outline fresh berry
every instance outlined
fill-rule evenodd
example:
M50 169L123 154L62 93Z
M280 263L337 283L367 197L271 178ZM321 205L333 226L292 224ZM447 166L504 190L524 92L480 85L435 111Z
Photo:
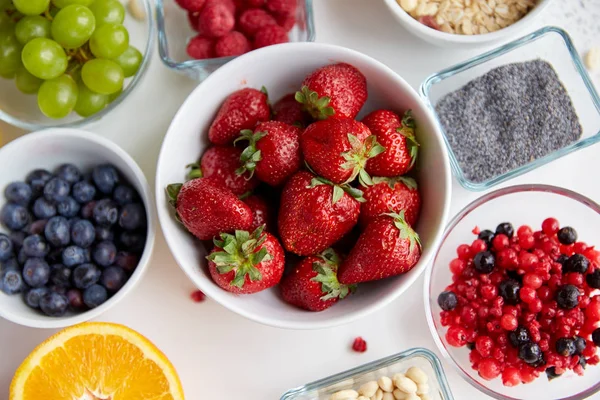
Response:
M599 347L600 347L600 328L597 328L593 331L592 336L592 340L595 345Z
M55 203L53 204L59 203L65 200L69 194L71 186L68 182L63 180L59 178L52 178L44 187L44 197L49 201Z
M146 232L136 232L124 231L119 234L118 241L121 247L133 252L139 252L141 253L144 249L146 238Z
M378 218L370 223L364 231L340 268L338 276L341 283L350 284L381 279L405 273L412 269L419 260L421 253L421 246L419 236L405 221L402 214L389 213Z
M297 0L266 0L266 9L275 14L291 14L295 12L297 5Z
M257 187L259 183L258 179L251 177L250 173L241 174L237 174L236 171L240 166L240 157L242 154L242 150L232 146L214 146L206 150L201 159L200 163L201 175L205 178L211 179L214 183L227 188L232 192L238 196L252 191Z
M109 266L103 270L101 275L100 282L109 292L114 293L121 289L127 281L128 278L127 273L123 268L116 266Z
M13 269L4 269L0 274L0 291L8 295L11 295L22 292L26 286L23 281L22 275L19 270Z
M232 30L235 24L234 15L226 5L218 3L208 4L200 11L198 17L198 25L197 23L198 30L203 36L217 38L223 36Z
M83 296L81 290L73 288L67 291L65 295L67 297L70 309L74 311L81 311L86 308L83 302Z
M49 247L47 243L43 237L38 234L34 234L29 236L25 238L22 249L24 253L27 257L35 257L42 258L46 256L49 251Z
M519 357L528 364L532 365L537 364L541 360L542 356L542 352L538 344L530 342L519 345Z
M45 287L41 287L39 288L32 288L27 291L24 295L24 299L26 304L30 307L34 309L39 309L41 297L48 293L50 290Z
M358 337L353 341L352 348L353 351L361 353L366 352L367 348L367 343L362 337Z
M252 231L263 225L266 232L272 232L276 231L273 210L267 203L264 198L258 195L251 195L243 199L244 203L246 203L252 212L253 220L252 224L249 230Z
M295 26L296 22L296 16L293 14L282 14L280 15L276 15L275 18L279 26L280 26L287 32L289 32Z
M484 251L476 254L474 258L474 266L477 271L484 274L489 274L494 270L495 264L495 258L492 252L488 251Z
M195 302L198 303L202 302L206 299L206 295L201 291L199 290L195 290L190 294L190 298Z
M308 75L303 81L301 90L296 93L296 100L303 105L304 109L315 119L340 118L355 118L367 99L367 92L366 79L358 69L345 63L329 65L319 68Z
M97 244L94 248L92 254L92 258L96 264L105 267L112 265L116 257L117 249L114 243L108 241L104 241Z
M93 218L96 224L108 226L113 225L118 221L119 213L117 205L110 199L103 199L96 202L93 211Z
M30 216L26 208L20 205L15 204L11 203L6 203L0 211L0 222L7 228L12 231L17 231L22 229L28 224L30 220Z
M72 277L73 283L76 288L81 289L85 289L97 283L101 277L101 273L100 269L93 264L87 263L80 265L73 270Z
M248 7L261 8L265 6L266 2L266 0L240 0Z
M86 252L83 248L76 246L67 246L62 252L62 262L65 266L69 267L73 267L85 263L87 260L87 256Z
M548 380L550 381L563 375L556 372L556 367L550 367L545 370Z
M70 227L67 219L61 216L57 216L49 219L45 226L44 233L47 242L51 245L55 247L60 247L68 245L70 242Z
M558 231L557 236L560 243L565 245L569 245L575 243L577 240L577 232L571 227L563 227Z
M115 187L112 198L118 204L122 206L126 204L132 203L138 201L139 197L136 192L131 186L124 184L120 184Z
M496 229L495 234L503 234L507 236L508 238L512 238L514 234L514 228L511 223L505 222L500 224L499 224Z
M557 233L559 231L560 227L559 222L554 218L546 218L542 223L542 231L547 235L553 235Z
M69 184L73 184L81 180L82 176L81 172L75 165L71 164L62 164L57 168L56 172L56 176Z
M106 288L98 284L94 284L83 291L83 301L88 308L92 309L97 307L103 304L108 298L108 294Z
M564 262L563 267L563 273L572 272L580 273L582 274L587 272L590 264L588 259L584 255L580 254L573 254Z
M233 15L235 15L236 9L236 7L235 0L206 0L205 7L210 7L218 4L221 5L225 6L228 11Z
M201 10L202 10L206 0L176 0L177 4L182 8L190 12L197 12Z
M50 275L50 283L51 283L57 286L64 287L70 287L71 283L70 278L71 280L72 271L71 269L61 264L52 265Z
M34 197L37 197L43 194L44 187L49 180L54 176L48 171L43 169L37 169L32 171L27 175L26 179L26 183L30 185Z
M117 253L115 258L114 265L122 268L129 272L133 272L137 266L139 261L139 257L134 254L130 252L125 251L121 251Z
M26 236L25 232L19 231L12 231L14 232L10 232L9 237L14 246L15 252L19 250L22 246L24 240Z
M253 48L256 49L273 45L283 43L289 42L289 38L286 30L278 25L269 25L261 28L255 33L253 41Z
M67 298L63 295L55 292L49 291L40 298L39 305L41 309L46 315L54 317L59 317L65 314L69 303Z
M600 270L595 270L595 271L591 273L586 276L586 281L589 287L596 289L600 289Z
M273 186L278 186L282 184L300 168L302 159L300 148L300 128L276 121L261 122L254 130L242 130L241 135L234 143L241 141L247 141L248 145L240 155L241 166L236 173L242 175L247 174L254 175L261 181Z
M22 273L24 282L31 287L41 287L47 284L49 280L51 270L49 265L41 258L29 258L25 263Z
M564 286L557 292L556 296L556 300L559 307L565 309L571 309L577 306L579 302L578 299L579 294L579 290L576 286L568 284Z
M491 246L495 235L491 230L487 230L480 231L478 234L478 239L483 240L486 244L488 248Z
M5 189L4 194L7 201L14 203L19 205L26 206L31 202L32 196L32 189L27 183L18 181L9 184Z
M117 171L115 167L109 164L102 164L93 168L92 173L92 178L94 183L99 191L104 194L111 194L115 187L119 182L119 176Z
M255 293L269 288L279 283L283 274L284 266L284 251L276 238L269 233L265 233L259 228L253 232L237 230L234 234L222 233L219 238L214 240L215 247L207 258L209 262L209 272L217 285L230 292L240 294L246 294Z
M141 228L147 224L146 219L146 214L145 209L143 205L138 203L131 203L123 206L119 214L118 224L122 229L131 231L136 230Z
M559 338L556 342L556 352L561 355L566 357L571 356L575 354L577 350L575 345L575 341L571 338L567 338L563 337L564 338Z
M367 226L369 222L386 212L392 212L399 213L403 211L407 223L413 227L416 223L420 212L421 204L421 198L414 179L406 177L387 178L379 177L372 178L373 185L365 187L363 196L367 202L361 203L360 223L363 228Z
M219 38L216 42L214 47L215 57L225 57L236 56L244 54L248 52L252 49L250 43L244 34L237 31L231 31L224 35Z
M445 311L450 311L456 308L456 307L458 303L457 297L455 293L451 291L446 291L441 293L438 297L437 302L441 309Z
M478 368L479 374L482 378L486 380L490 380L494 379L500 375L502 371L500 364L496 359L492 358L486 358L481 360Z
M72 188L72 196L77 202L81 204L85 204L93 200L96 194L96 187L89 182L85 181L81 181L74 184Z
M0 261L3 262L13 257L13 244L10 238L4 234L0 233Z
M273 114L274 115L273 120L283 122L287 124L302 127L308 126L309 121L309 117L307 113L303 111L301 104L296 101L294 92L285 96L275 103L272 108Z
M346 185L342 187L328 183L306 171L300 171L291 177L286 184L282 193L278 221L279 232L283 244L286 250L299 255L311 255L319 253L331 246L351 230L358 221L360 204L355 198L360 198L360 191Z
M72 197L68 196L65 200L57 204L56 209L59 215L67 218L71 218L77 216L79 212L81 207L79 203Z
M215 144L224 145L231 144L238 136L240 131L244 129L253 129L257 123L269 120L270 116L270 108L268 103L266 94L258 90L250 88L246 88L235 92L228 97L220 108L209 129L208 137L211 142Z
M71 239L74 245L78 246L81 248L86 248L92 245L96 238L96 230L91 222L87 220L77 220L71 227Z
M55 204L43 197L38 197L34 202L32 211L35 217L39 219L49 219L57 214L57 209Z
M587 344L586 340L584 338L577 336L574 337L575 349L575 354L581 355L585 349Z
M93 220L93 213L97 202L95 201L91 201L87 203L80 209L80 214L82 218L90 220Z
M239 29L245 34L251 37L259 30L264 27L270 25L276 25L277 23L274 17L265 11L261 9L247 9L241 13L238 19Z

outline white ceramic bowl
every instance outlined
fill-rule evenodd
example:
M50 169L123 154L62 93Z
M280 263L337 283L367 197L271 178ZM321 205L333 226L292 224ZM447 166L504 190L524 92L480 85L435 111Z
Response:
M513 24L500 30L486 34L472 35L468 35L452 34L436 30L428 27L416 20L400 7L396 0L384 0L391 12L406 30L425 41L440 47L475 47L500 41L510 39L523 32L527 27L531 27L532 23L553 0L538 0L538 5L520 20Z
M404 80L383 64L365 55L346 48L316 43L290 43L263 48L230 61L211 75L194 90L177 113L164 140L157 167L156 192L159 219L167 242L181 268L204 293L231 310L253 320L273 326L295 329L317 329L343 324L364 316L388 304L406 290L426 267L440 241L447 217L450 200L451 176L447 152L441 135L432 117L417 94ZM318 67L336 62L347 62L357 67L367 78L369 98L361 114L383 107L399 110L412 109L418 126L418 137L421 147L418 169L418 179L423 199L422 216L417 228L422 240L424 250L421 260L414 269L407 274L390 279L361 285L356 293L327 310L317 313L307 312L288 305L280 299L278 287L251 295L233 295L214 284L206 268L207 249L177 222L165 195L165 188L168 184L185 180L186 164L196 161L208 146L207 130L219 107L228 95L241 88L266 86L273 101L299 88L304 77Z
M81 130L58 128L54 128L24 135L0 148L0 163L3 167L0 177L0 192L11 182L24 179L27 173L36 168L54 169L62 163L72 163L85 171L100 163L112 163L138 192L146 208L148 225L145 249L137 267L124 287L99 307L80 313L68 313L61 317L49 317L28 307L20 295L8 296L0 291L0 316L15 323L36 328L60 328L83 322L96 317L114 306L128 294L137 284L147 268L154 247L156 217L148 184L142 171L132 158L122 149L112 142L95 134ZM0 194L0 208L5 204L5 197Z

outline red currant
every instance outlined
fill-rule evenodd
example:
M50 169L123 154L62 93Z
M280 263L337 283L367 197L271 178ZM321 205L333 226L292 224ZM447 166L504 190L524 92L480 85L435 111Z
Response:
M560 228L559 222L554 218L546 218L542 223L542 229L545 234L550 236L556 234Z
M493 300L498 294L498 290L496 286L489 284L485 284L480 287L480 293L483 299L488 300Z
M502 381L505 386L512 387L517 385L521 383L521 378L520 373L518 369L514 367L506 367L502 373Z
M500 323L503 329L507 330L508 331L512 331L516 329L518 325L518 321L516 317L514 315L510 314L504 314L501 318Z
M484 251L487 249L487 245L484 240L478 239L477 239L472 242L470 250L471 250L471 254L476 254L480 252Z
M455 275L461 275L465 269L466 265L465 261L459 258L458 258L451 260L449 267L451 272Z
M466 261L467 259L468 261L471 255L470 246L465 244L461 244L463 245L458 246L457 250L457 254L459 258Z
M585 316L590 320L594 322L600 321L600 302L598 301L591 301L585 310Z
M483 358L479 363L479 374L482 378L487 380L491 380L499 376L501 372L501 368L500 364L496 359L492 358Z
M528 307L530 311L534 313L538 313L542 310L543 306L542 300L538 299L540 298L534 298L529 304L528 302Z
M533 248L535 244L535 240L533 236L529 235L520 235L518 236L519 240L519 244L522 249L527 250L531 249Z
M521 288L519 292L519 296L522 301L526 303L529 303L536 299L536 292L533 288L525 286Z
M573 249L575 253L579 254L583 254L587 249L587 244L583 242L577 242L573 245Z
M532 273L528 273L523 276L523 285L531 288L536 289L540 288L542 286L543 282L540 276Z
M532 235L533 233L533 232L532 228L526 225L523 225L518 228L517 233L518 236L525 235Z
M460 326L451 326L446 333L445 337L448 344L454 347L463 347L466 343L466 332L464 328Z
M475 347L476 349L482 357L489 357L491 354L491 352L494 347L494 343L492 339L488 336L480 336L476 338L475 343Z
M498 234L493 238L492 243L493 249L496 251L500 251L504 249L509 247L510 243L509 239L506 235L502 234Z

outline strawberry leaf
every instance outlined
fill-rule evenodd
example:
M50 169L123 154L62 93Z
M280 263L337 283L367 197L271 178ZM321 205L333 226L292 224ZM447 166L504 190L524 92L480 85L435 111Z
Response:
M178 195L183 185L184 184L178 183L174 183L176 184L171 184L167 185L166 190L167 197L170 205L174 207L176 207Z
M260 91L268 97L269 96L267 88L263 85L260 90Z
M341 155L345 161L340 167L347 170L352 170L350 177L343 183L351 183L358 175L359 181L363 186L368 186L373 184L371 178L365 170L366 164L369 159L378 155L386 149L377 142L376 136L371 135L362 142L354 135L348 133L347 137L351 147L350 150L341 154Z
M341 260L340 259L333 249L327 249L317 256L322 260L313 263L312 268L317 274L310 280L321 284L321 290L323 295L319 300L324 301L337 298L342 299L355 289L355 285L346 285L340 284L337 278L337 271Z
M394 224L399 231L399 237L402 239L408 239L410 244L410 250L412 251L415 245L422 249L421 244L420 237L404 219L405 213L403 209L401 212L397 213L392 212L383 214L393 218Z
M323 120L335 114L335 110L329 105L331 100L330 97L324 96L319 98L318 93L309 89L308 86L303 86L300 91L296 92L295 96L295 100L302 105L302 110L308 112L314 119Z
M191 163L186 166L186 168L190 168L190 170L187 175L186 177L188 181L191 180L203 177L203 174L199 164L197 163Z
M395 178L396 180L401 182L405 184L409 189L413 190L417 190L418 188L417 182L413 178L404 176L400 176Z
M412 110L408 109L403 116L402 121L402 125L406 127L411 129L415 129L416 127L415 121L412 114Z
M242 130L240 136L234 141L234 145L239 140L246 140L249 142L247 147L241 152L240 159L241 166L236 170L236 174L239 175L249 172L249 174L246 178L246 180L252 179L257 163L262 160L262 151L257 149L256 145L258 141L268 134L265 132L260 131L254 132L250 130Z
M342 198L344 194L344 190L339 186L334 184L333 189L332 204L336 204Z

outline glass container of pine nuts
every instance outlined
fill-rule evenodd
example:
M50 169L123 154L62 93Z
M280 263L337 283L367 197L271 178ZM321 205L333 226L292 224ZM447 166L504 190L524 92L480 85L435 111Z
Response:
M376 400L396 399L411 400L455 400L451 392L442 366L437 356L426 348L414 348L352 369L290 390L283 395L280 400Z

